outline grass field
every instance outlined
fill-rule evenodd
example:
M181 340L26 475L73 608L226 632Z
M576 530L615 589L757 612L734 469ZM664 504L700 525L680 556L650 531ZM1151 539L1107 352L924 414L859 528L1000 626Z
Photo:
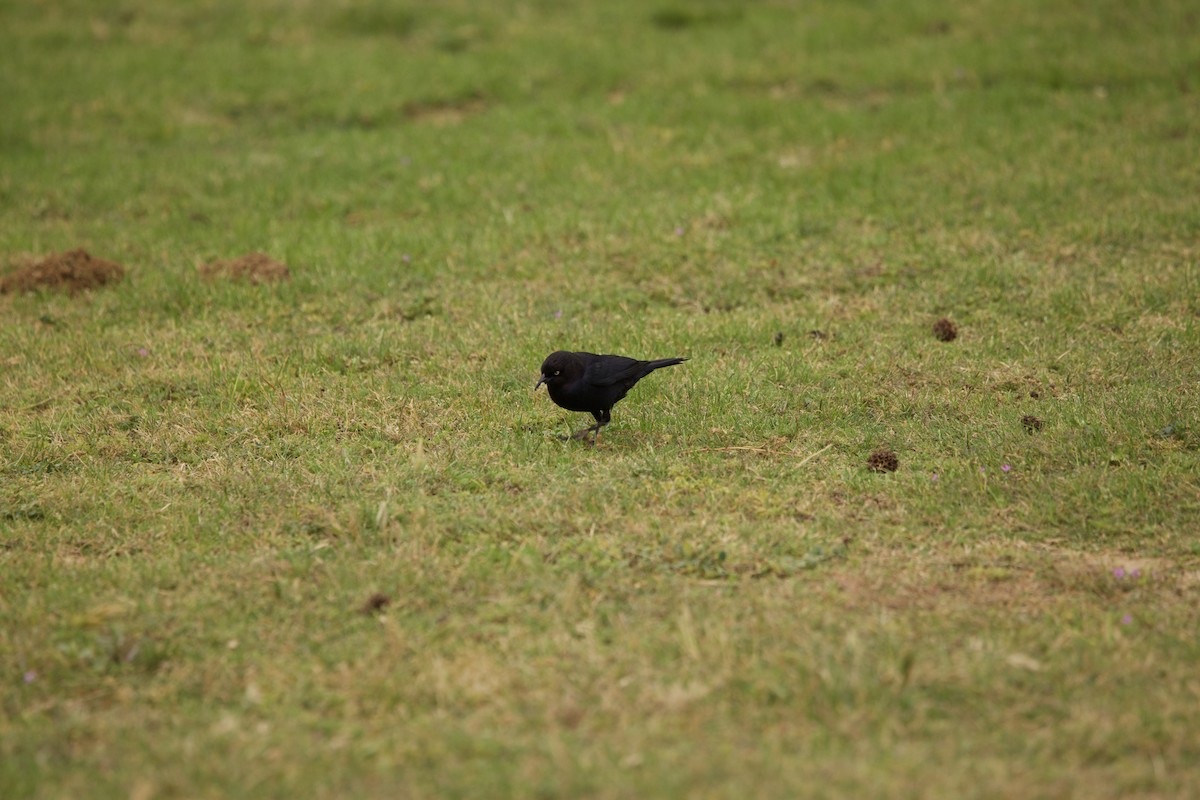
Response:
M311 2L0 0L0 273L75 247L126 266L125 280L78 293L48 289L0 294L0 797L1197 797L1200 778L1200 13L1192 2L896 2ZM692 360L648 377L618 407L597 448L556 437L589 421L532 392L542 358L556 348ZM202 276L199 266L255 251L288 265L292 280L260 283ZM877 448L896 452L896 472L867 470ZM930 331L945 316L959 336L942 343Z

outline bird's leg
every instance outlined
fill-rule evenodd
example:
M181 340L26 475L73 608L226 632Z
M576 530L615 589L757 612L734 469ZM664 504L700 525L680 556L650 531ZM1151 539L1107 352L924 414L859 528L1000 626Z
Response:
M595 431L592 441L593 446L597 445L599 440L601 428L607 425L611 420L611 411L607 409L593 415L597 418L597 423L594 427Z
M573 433L569 438L572 439L582 439L587 438L588 434L592 434L598 432L599 425L597 424L579 430Z
M611 419L610 411L606 410L592 413L596 420L596 424L575 432L570 438L575 439L582 439L587 438L588 434L593 434L592 439L592 444L595 445L598 440L600 429L609 423Z

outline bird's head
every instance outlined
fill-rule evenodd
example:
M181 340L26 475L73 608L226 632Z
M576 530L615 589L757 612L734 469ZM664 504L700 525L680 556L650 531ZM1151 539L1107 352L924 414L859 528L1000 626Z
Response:
M573 369L576 365L576 360L571 353L564 351L556 351L547 357L542 364L540 378L535 386L535 390L544 383L550 386L560 385L569 380L573 373Z

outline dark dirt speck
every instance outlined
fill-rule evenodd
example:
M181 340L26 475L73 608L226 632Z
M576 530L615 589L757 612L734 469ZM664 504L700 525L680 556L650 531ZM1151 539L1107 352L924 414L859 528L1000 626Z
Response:
M944 317L939 319L933 324L932 331L935 338L943 342L950 342L957 338L958 334L957 326L949 319Z
M362 612L366 614L372 614L381 612L392 602L390 597L381 592L376 592L370 596L361 608Z
M867 466L870 471L883 473L884 472L893 472L897 470L899 465L898 457L896 453L887 448L879 448L870 455L867 461Z

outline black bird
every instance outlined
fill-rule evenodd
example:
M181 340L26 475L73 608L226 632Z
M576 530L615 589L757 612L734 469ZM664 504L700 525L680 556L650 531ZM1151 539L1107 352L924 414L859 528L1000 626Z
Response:
M541 367L541 375L534 391L545 382L551 398L556 404L568 410L591 413L596 418L596 424L574 433L571 438L584 438L589 433L593 433L593 445L599 435L600 429L611 421L611 409L641 379L656 369L682 363L687 358L672 358L644 361L617 355L601 355L585 352L556 351L546 358Z

